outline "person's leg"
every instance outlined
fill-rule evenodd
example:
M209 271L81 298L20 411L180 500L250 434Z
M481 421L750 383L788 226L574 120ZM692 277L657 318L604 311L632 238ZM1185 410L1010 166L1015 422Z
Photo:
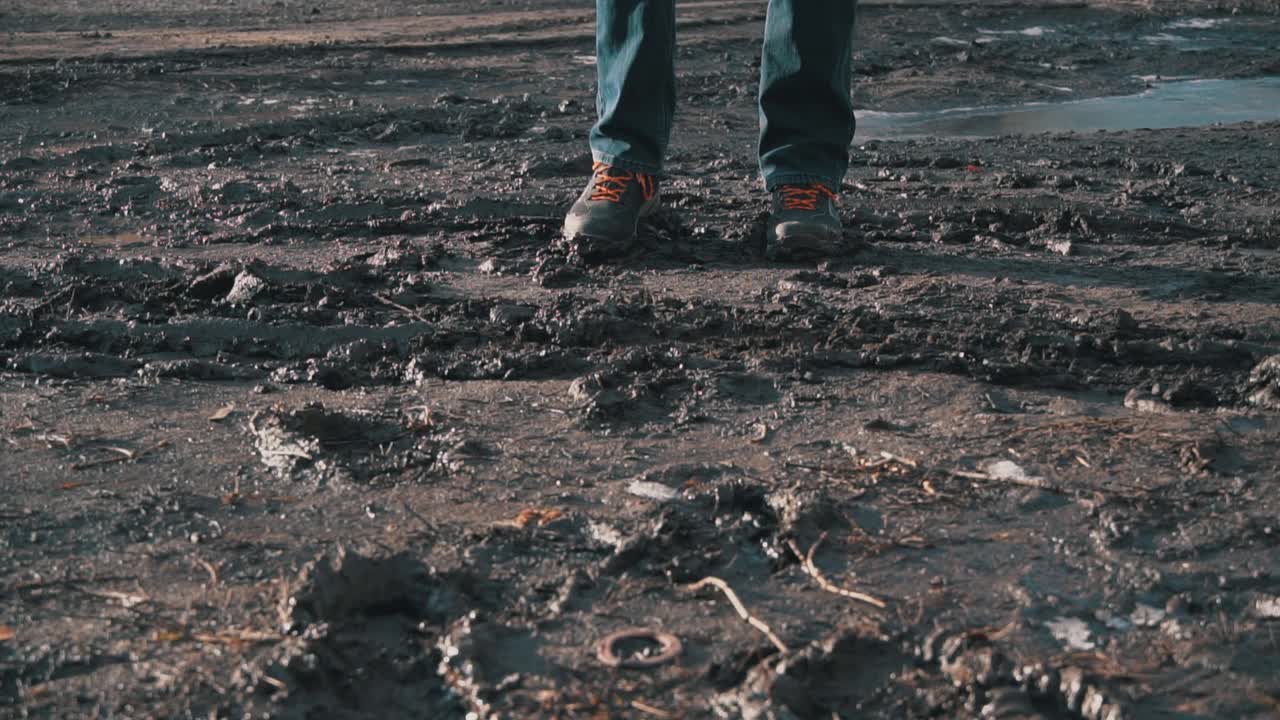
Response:
M675 15L674 0L597 0L597 35L596 39L598 84L597 105L598 121L591 131L590 143L595 161L620 169L655 174L660 172L670 135L675 105Z
M566 238L588 240L597 245L627 244L635 235L641 218L657 210L660 204L657 175L661 170L671 130L675 101L674 55L675 29L674 0L597 0L597 27L598 121L591 131L590 142L594 162L591 180L566 215L563 231Z
M850 95L850 72L855 5L853 0L769 0L762 59L759 104L761 128L759 146L761 174L770 192L784 185L820 183L838 192L848 167L848 148L853 138L855 124Z

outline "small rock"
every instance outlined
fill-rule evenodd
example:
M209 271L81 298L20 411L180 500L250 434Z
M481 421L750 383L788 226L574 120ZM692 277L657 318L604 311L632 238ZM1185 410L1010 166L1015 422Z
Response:
M228 304L247 304L267 289L267 283L261 278L246 270L239 273L236 277L232 287L224 299Z
M1047 484L1043 477L1029 475L1022 467L1012 461L1006 460L997 460L985 465L985 473L993 479L1025 485L1039 487Z
M1158 414L1167 414L1173 412L1172 407L1162 398L1151 394L1150 390L1143 388L1135 388L1126 393L1124 400L1124 406L1141 413Z
M1094 650L1097 646L1091 636L1089 624L1079 618L1059 617L1045 623L1051 634L1069 650Z
M490 321L496 324L506 326L513 326L531 320L535 315L534 308L521 305L509 304L495 305L490 311Z
M1252 614L1256 617L1262 619L1280 619L1280 596L1257 597L1250 609Z
M641 497L662 502L673 500L679 497L679 491L657 482L638 479L633 481L627 486L627 491L632 494Z
M1165 610L1157 608L1141 603L1137 603L1134 610L1130 615L1130 619L1135 626L1147 628L1158 627L1160 623L1164 620L1167 614Z
M1246 400L1253 405L1267 409L1280 410L1280 353L1266 358L1253 368L1248 379L1246 391Z
M1070 256L1075 254L1074 246L1071 240L1061 239L1063 240L1052 240L1046 243L1046 249L1051 252L1065 256Z

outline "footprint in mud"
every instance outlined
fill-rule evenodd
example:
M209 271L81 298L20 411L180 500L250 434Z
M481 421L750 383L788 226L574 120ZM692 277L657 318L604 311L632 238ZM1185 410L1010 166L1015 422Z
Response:
M456 622L438 641L437 648L441 658L438 671L446 684L470 709L468 716L482 718L517 717L540 710L540 702L536 700L539 690L551 691L558 683L552 682L550 666L539 653L540 642L531 630L510 627L481 619L473 613ZM502 706L502 713L495 709L500 702Z
M467 577L438 573L407 553L389 555L339 548L335 556L321 556L303 567L277 611L288 637L268 654L238 671L233 683L245 693L244 706L279 718L331 717L351 719L369 716L462 718L465 714L450 688L435 671L443 659L425 628L445 624L479 602L467 590L475 583Z
M713 707L719 717L749 720L771 720L867 716L880 689L910 663L910 658L885 634L871 626L853 626L840 629L773 664L760 662L748 672L737 686L714 697Z
M1256 366L1250 373L1245 391L1246 401L1263 409L1280 410L1280 355L1273 355L1266 358Z
M419 426L413 419L398 414L386 417L366 412L346 412L327 409L319 403L310 403L297 410L261 412L249 419L248 428L263 464L284 476L309 479L320 485L333 481L386 483L419 477L435 469L457 470L466 465L466 458L483 455L483 448L474 448L462 438Z

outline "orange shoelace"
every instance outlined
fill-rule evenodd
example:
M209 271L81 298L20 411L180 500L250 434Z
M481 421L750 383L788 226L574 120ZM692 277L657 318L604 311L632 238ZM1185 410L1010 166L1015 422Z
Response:
M819 198L824 195L834 202L839 198L832 190L819 182L806 185L785 185L781 188L783 195L783 208L789 210L801 210L816 211Z
M594 183L590 200L595 201L604 201L619 203L633 180L639 184L645 201L651 199L656 192L657 187L655 179L652 175L624 170L618 170L606 164L596 161L593 165Z

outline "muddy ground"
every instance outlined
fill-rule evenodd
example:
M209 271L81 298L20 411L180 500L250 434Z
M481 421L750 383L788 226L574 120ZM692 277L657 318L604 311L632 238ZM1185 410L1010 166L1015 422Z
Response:
M847 253L817 263L780 265L762 260L763 206L752 157L760 3L708 2L681 5L681 114L663 213L624 254L558 241L559 217L590 169L584 140L592 116L591 11L580 3L189 3L53 1L0 10L0 309L0 716L51 718L1274 718L1280 710L1280 162L1280 122L1155 131L859 143L846 187ZM1265 4L979 5L864 4L855 66L858 107L896 112L1134 93L1155 75L1236 78L1280 75L1280 19ZM668 632L683 643L679 657L646 669L606 667L596 655L601 638L630 626ZM630 639L616 648L623 661L654 660L657 643ZM688 586L710 576L724 581L757 623L746 623L720 588ZM1160 38L1197 31L1195 47Z

